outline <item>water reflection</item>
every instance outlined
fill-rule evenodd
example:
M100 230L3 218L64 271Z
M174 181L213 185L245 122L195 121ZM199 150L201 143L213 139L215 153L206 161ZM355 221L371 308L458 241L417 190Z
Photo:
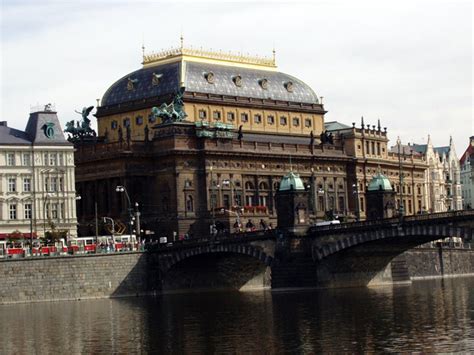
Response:
M412 285L391 288L322 290L298 292L218 293L198 293L167 295L154 298L138 298L26 304L1 306L0 353L231 353L256 352L275 353L363 352L421 351L425 352L474 351L472 310L474 306L473 293L474 279L463 278L440 281L420 281Z

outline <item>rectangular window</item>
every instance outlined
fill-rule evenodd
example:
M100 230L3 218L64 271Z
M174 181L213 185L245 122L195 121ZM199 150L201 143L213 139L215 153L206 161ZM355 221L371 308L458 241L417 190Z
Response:
M363 212L365 209L364 202L364 198L362 197L360 197L360 210Z
M7 153L7 165L10 166L15 166L15 154L13 153Z
M8 192L16 192L16 178L12 177L8 178Z
M49 190L49 178L47 177L45 177L44 183L45 191L48 192Z
M31 164L31 157L29 153L24 153L23 156L23 166L30 166Z
M58 191L64 191L64 180L61 176L58 180L59 181L58 184Z
M228 194L224 194L223 197L223 204L225 209L229 209L230 207L230 196Z
M421 195L421 187L418 187L417 190L418 194Z
M275 123L275 119L274 116L270 115L268 116L267 117L267 122L269 125L273 125Z
M202 121L202 119L206 119L207 117L207 112L204 110L199 110L199 117Z
M57 186L58 178L56 177L51 177L50 184L50 191L52 192L56 192L57 190Z
M367 140L366 143L366 154L370 154L370 144Z
M246 113L241 113L241 122L248 122L248 114Z
M305 121L305 126L306 128L310 128L312 125L311 119L310 118L306 118Z
M53 203L52 205L51 203L51 218L54 219L58 219L58 204Z
M111 129L117 129L118 124L117 121L113 120L111 123Z
M24 219L31 219L32 217L32 204L30 203L28 203L24 205Z
M136 125L142 125L143 123L143 116L136 116L135 121L136 121Z
M65 212L64 203L62 203L58 206L60 207L59 210L59 218L62 218L60 219L64 218L65 215L64 210Z
M285 116L281 116L280 119L280 125L284 125L283 126L287 125L287 118Z
M422 211L422 201L420 200L418 200L418 210L421 211Z
M59 162L58 160L58 165L63 166L64 164L64 157L63 153L59 153L58 156L59 160L58 158Z
M375 155L375 142L371 142L371 151L372 155Z
M130 127L130 118L126 117L128 118L123 119L123 126L126 127Z
M235 116L234 112L228 112L227 115L227 121L231 122L235 120Z
M300 120L299 122L299 118L295 117L294 117L292 121L293 122L293 126L299 126Z
M23 181L23 191L26 192L31 192L31 178L27 177L29 178L24 178Z
M381 155L380 143L378 141L377 144L377 155Z
M50 161L49 165L53 166L57 165L57 154L55 153L51 153L49 156L49 163Z
M214 111L213 114L213 119L216 120L220 120L221 118L221 112L219 111Z
M9 207L9 219L12 220L16 220L17 218L17 205L15 204L11 204Z
M48 153L44 153L43 160L44 158L44 165L48 165L49 160L48 159Z
M260 114L256 114L255 116L254 114L254 121L256 124L260 124L262 121L262 116Z

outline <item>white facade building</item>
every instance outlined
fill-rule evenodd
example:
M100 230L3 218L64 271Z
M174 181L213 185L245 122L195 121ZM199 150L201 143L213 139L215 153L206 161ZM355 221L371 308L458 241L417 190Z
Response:
M410 148L419 153L423 154L429 166L428 170L425 173L425 177L426 205L429 212L443 212L453 210L460 210L463 208L460 176L460 165L456 153L452 138L451 137L449 146L439 147L434 147L431 140L430 136L428 136L428 141L426 145L413 144Z
M461 179L463 202L463 208L468 209L474 208L474 136L471 135L469 145L461 157L460 161L461 175Z
M74 153L73 145L65 139L56 113L47 106L42 111L31 113L25 132L8 127L5 121L0 122L0 238L8 238L10 234L22 233L25 238L33 236L42 237L53 228L59 231L65 231L69 237L77 237L77 232Z

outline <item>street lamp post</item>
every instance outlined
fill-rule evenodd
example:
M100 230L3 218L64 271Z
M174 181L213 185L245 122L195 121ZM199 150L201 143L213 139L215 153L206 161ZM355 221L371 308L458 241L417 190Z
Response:
M404 212L404 208L402 191L403 179L402 165L401 158L401 142L400 137L397 137L398 154L399 168L399 196L400 200L399 205L399 218L401 222L403 220Z
M211 165L210 169L210 173L211 193L211 211L212 223L210 227L210 231L211 237L215 236L216 229L215 224L215 204L216 200L215 187L213 177L213 168Z
M353 189L353 193L355 196L356 202L355 206L356 210L356 221L358 222L360 219L360 215L359 196L359 188L357 178L355 183L352 185Z
M116 192L123 193L125 193L126 198L128 203L128 207L129 223L129 227L130 241L132 238L132 210L131 201L129 195L125 186L118 185L116 188Z
M141 236L141 232L140 227L141 229L140 221L140 217L141 213L139 211L139 206L138 202L135 202L135 210L136 222L136 226L137 244L140 240Z

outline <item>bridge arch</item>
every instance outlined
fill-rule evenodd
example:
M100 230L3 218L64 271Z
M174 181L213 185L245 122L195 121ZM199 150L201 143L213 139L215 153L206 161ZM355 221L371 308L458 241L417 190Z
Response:
M160 268L164 273L180 262L192 257L206 254L219 253L228 253L239 254L249 256L260 261L266 266L272 267L273 257L268 255L260 248L249 245L227 244L223 244L221 245L214 245L200 246L182 250L171 251L170 253L163 254L159 256Z
M397 243L409 245L413 247L432 241L449 237L461 237L463 240L472 238L472 232L471 228L451 226L449 225L424 225L399 226L383 227L371 230L355 231L352 235L346 232L338 238L334 238L334 241L320 244L316 239L312 246L312 256L314 261L320 261L332 255L334 255L347 249L386 239L390 239Z

